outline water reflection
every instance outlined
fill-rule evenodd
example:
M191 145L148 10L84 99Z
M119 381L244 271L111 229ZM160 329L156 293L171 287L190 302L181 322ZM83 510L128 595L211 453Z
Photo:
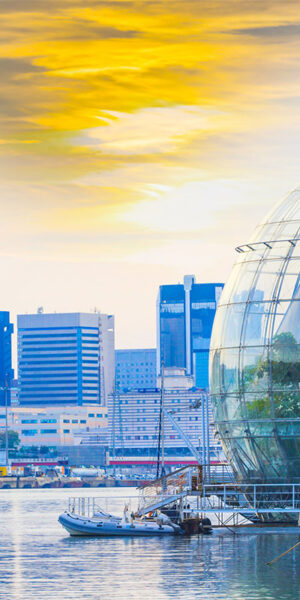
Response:
M1 587L0 598L11 600L53 599L58 600L68 599L109 600L120 599L137 600L196 599L278 600L296 600L300 598L297 573L300 566L300 550L296 549L273 566L265 567L267 562L298 541L299 535L274 535L234 537L230 535L206 537L143 539L136 538L128 539L72 538L67 535L57 522L58 513L64 509L69 490L7 490L0 492L0 503L2 512L0 546L0 580L7 585ZM114 505L121 510L123 490L110 490L109 494L115 496ZM88 491L77 490L70 493L74 495L88 495ZM105 495L105 489L96 494Z

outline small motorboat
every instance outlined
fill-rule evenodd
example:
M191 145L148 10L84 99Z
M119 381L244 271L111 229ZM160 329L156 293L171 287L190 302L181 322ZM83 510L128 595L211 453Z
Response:
M103 512L101 515L95 515L92 517L87 517L68 512L60 514L58 521L68 532L72 536L159 536L168 534L171 535L179 535L184 533L180 526L171 522L166 523L158 522L151 520L136 519L128 522L120 517L116 517Z

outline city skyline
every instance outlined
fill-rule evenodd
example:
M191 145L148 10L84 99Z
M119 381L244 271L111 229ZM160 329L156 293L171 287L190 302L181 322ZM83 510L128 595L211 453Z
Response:
M0 64L3 91L1 103L1 247L2 310L9 310L15 323L17 313L32 313L42 304L47 312L85 312L96 308L116 316L116 347L153 347L155 340L155 299L159 285L177 283L187 273L195 273L198 282L226 281L235 260L234 247L244 242L267 210L299 183L298 161L300 147L299 8L293 1L237 2L174 0L168 2L68 0L62 6L55 0L2 1L0 11L3 31Z

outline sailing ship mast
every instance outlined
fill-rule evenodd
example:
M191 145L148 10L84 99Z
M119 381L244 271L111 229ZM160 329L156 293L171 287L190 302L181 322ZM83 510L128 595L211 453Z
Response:
M158 440L157 461L157 465L156 478L163 477L165 474L165 436L164 429L165 431L164 414L164 361L162 361L161 366L161 390L160 401L159 424Z

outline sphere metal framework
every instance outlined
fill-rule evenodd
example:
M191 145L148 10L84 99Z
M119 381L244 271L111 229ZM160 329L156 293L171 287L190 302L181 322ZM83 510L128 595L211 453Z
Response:
M297 188L282 201L275 208L256 229L249 243L237 248L238 258L222 294L216 314L211 341L210 360L210 389L217 430L226 454L232 465L238 480L261 483L300 482L300 188Z

